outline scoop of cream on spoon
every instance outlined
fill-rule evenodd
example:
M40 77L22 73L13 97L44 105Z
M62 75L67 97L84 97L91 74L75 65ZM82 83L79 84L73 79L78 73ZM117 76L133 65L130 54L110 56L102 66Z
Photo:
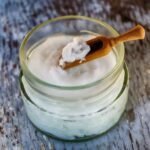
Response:
M93 60L104 56L108 54L112 49L113 47L119 43L129 41L135 40L144 39L145 35L145 31L143 27L140 25L138 25L134 27L127 32L124 33L116 37L98 36L87 41L86 42L81 39L75 39L70 43L66 45L63 49L60 61L59 60L59 65L64 69L68 69L82 64Z

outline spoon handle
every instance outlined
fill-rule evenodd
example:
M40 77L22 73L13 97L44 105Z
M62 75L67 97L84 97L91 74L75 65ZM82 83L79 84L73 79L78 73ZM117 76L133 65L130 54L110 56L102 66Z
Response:
M138 25L136 26L128 31L129 32L126 32L116 37L110 38L111 45L113 46L121 42L123 42L135 40L144 39L145 35L145 31L143 27L140 25Z

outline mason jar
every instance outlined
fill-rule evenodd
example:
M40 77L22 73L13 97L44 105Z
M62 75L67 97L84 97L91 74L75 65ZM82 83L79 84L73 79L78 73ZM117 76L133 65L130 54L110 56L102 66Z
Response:
M119 120L125 109L127 101L128 95L128 87L129 83L128 70L126 65L124 61L124 47L123 43L116 45L112 50L115 55L116 59L116 64L112 70L100 79L94 82L83 85L73 86L61 86L49 83L40 79L29 69L28 64L28 58L31 52L47 38L56 35L81 35L84 33L80 30L86 30L91 31L95 33L104 35L109 36L117 36L118 34L110 25L97 19L90 18L82 16L64 16L48 20L41 24L34 27L25 37L21 45L20 52L20 61L22 70L20 76L20 88L23 100L27 114L31 122L40 130L49 135L60 139L69 140L78 140L87 139L101 134L105 132L115 125ZM90 33L86 32L87 36Z

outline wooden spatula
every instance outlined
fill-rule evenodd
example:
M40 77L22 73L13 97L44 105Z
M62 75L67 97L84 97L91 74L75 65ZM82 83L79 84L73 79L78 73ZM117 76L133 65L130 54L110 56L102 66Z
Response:
M77 60L71 63L65 63L64 67L62 68L67 69L68 69L82 64L93 60L97 58L99 58L108 54L112 49L112 47L121 42L123 42L135 40L144 39L145 35L145 31L143 27L140 25L138 25L123 34L120 35L116 37L98 36L94 38L87 41L86 42L90 47L91 50L90 51L86 56L84 61Z

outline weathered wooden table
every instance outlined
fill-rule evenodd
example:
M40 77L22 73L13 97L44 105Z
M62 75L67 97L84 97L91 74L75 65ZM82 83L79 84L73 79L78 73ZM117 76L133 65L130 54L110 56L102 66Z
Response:
M150 0L122 0L121 2L118 0L53 0L0 0L0 150L73 150L88 150L132 150L130 149L139 150L146 150L150 149ZM20 71L19 58L18 56L20 43L27 31L35 25L40 23L50 18L70 14L76 14L94 17L105 21L114 27L120 32L124 31L138 23L142 24L146 30L146 37L144 41L138 41L134 43L128 43L126 46L126 59L130 73L130 87L128 104L124 116L116 127L106 134L100 137L85 142L77 143L73 143L58 141L44 135L35 129L29 121L26 115L24 107L21 98L18 86L18 76Z

